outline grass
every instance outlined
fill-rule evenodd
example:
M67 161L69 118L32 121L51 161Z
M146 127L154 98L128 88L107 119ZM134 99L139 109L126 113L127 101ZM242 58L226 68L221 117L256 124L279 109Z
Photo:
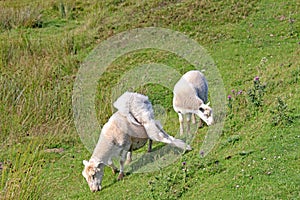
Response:
M267 0L261 1L172 1L85 1L20 1L0 1L0 140L4 142L0 143L0 199L92 199L96 198L111 199L298 199L300 195L299 140L300 95L299 88L300 24L299 1L293 0L288 2ZM102 192L91 193L81 174L83 168L82 160L90 158L90 154L83 145L75 128L72 109L72 91L75 78L80 65L93 48L106 39L122 31L151 26L163 27L181 32L198 42L209 52L221 73L227 95L231 95L231 101L227 100L227 115L223 133L214 149L203 159L198 153L208 127L200 129L192 144L194 150L184 155L173 164L156 172L127 175L124 180L117 182L110 169L106 169ZM130 53L118 58L108 68L99 81L96 103L99 123L102 127L112 113L110 102L110 92L125 72L141 64L162 63L174 68L182 74L194 67L170 52L149 49ZM150 84L138 87L137 91L147 94L152 102L163 106L168 116L164 127L170 134L178 131L178 119L172 108L172 91L155 84ZM253 84L254 77L259 77L260 84L265 87L262 95L257 96L260 89Z

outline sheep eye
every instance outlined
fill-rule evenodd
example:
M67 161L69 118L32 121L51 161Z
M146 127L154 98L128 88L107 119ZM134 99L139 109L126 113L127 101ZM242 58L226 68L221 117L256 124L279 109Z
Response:
M200 107L199 110L202 112L204 112L204 109Z

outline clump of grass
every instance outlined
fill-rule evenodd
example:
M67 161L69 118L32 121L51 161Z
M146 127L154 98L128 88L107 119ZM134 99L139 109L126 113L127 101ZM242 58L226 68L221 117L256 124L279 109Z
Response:
M228 95L228 101L227 105L229 110L228 115L229 122L231 127L235 127L241 120L245 120L250 119L251 116L257 116L258 111L263 111L264 103L264 96L266 92L266 84L262 84L258 76L253 79L253 86L249 89L247 93L245 93L241 90L238 92L232 89L232 95ZM271 121L271 125L276 126L286 126L291 124L294 122L294 118L292 110L288 108L287 104L279 97L277 99L277 103L276 107L269 112L272 114ZM241 114L241 112L248 114Z
M2 198L7 200L12 199L40 199L47 185L44 181L40 176L42 170L45 164L45 160L41 158L40 149L41 151L41 145L36 142L30 142L25 148L21 145L16 146L9 154L9 159L3 161L2 166L3 169L0 172L1 179L0 184L1 188L0 195Z
M230 130L230 132L236 132L241 126L239 122L243 119L248 118L248 112L244 112L244 111L247 106L246 99L244 95L244 92L241 90L237 92L235 90L231 90L232 94L228 95L227 98L227 110L228 108L227 117L228 119L227 126Z
M263 100L264 102L264 96L266 92L266 84L262 84L259 77L257 75L253 80L253 86L248 89L238 90L232 89L230 94L227 97L227 107L228 111L227 113L228 121L227 125L230 129L231 132L236 132L242 127L243 123L240 122L242 121L244 122L252 119L257 116L259 112L264 112L263 106L264 107Z
M43 24L41 8L38 6L25 6L27 7L14 8L10 8L0 7L0 31L1 29L5 30L9 30L13 28L23 27L28 28L37 28L42 27Z
M262 84L260 81L260 79L257 75L253 80L253 86L251 87L247 90L247 93L242 90L240 90L237 92L234 91L236 90L232 90L232 94L233 92L235 96L236 104L237 104L242 107L246 107L252 114L255 114L258 110L262 111L264 96L266 92L266 84ZM240 110L237 105L237 107L235 111L236 113Z
M79 1L61 0L59 1L55 1L51 2L51 10L55 12L56 17L63 19L67 19L71 20L79 18L89 6L92 3L89 1L85 2ZM95 7L98 2L93 2L95 4L93 4Z
M60 9L59 8L61 15L62 18L64 18L66 17L66 13L65 6L63 2L60 2L60 7L59 5Z
M299 82L300 76L300 65L299 67L292 71L290 80L287 82L290 84L295 84ZM300 43L299 44L300 46Z
M279 96L277 99L277 104L275 108L276 109L271 110L272 117L271 124L274 126L287 126L293 123L294 122L294 118L292 110L288 108L288 106Z
M150 191L150 194L148 194L148 198L155 199L175 199L179 198L187 191L189 187L188 182L190 171L189 173L189 168L186 162L187 161L183 161L175 173L162 171L151 180L148 182Z

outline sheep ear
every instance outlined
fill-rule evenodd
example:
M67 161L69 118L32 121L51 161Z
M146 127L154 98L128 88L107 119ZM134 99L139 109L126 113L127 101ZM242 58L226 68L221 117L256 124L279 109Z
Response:
M210 103L211 102L206 103L208 104L204 104L204 103L200 105L200 108L205 109L203 110L210 109L209 105Z
M204 104L204 103L200 105L200 109L198 109L201 110L201 109L204 110L207 108L207 104Z
M89 162L85 160L83 160L84 167L85 166L87 166Z

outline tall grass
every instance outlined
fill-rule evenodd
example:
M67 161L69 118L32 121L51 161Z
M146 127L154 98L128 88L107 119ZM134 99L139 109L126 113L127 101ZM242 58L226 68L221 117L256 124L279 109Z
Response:
M68 41L63 41L58 44L51 41L42 41L30 38L26 34L22 35L16 38L8 37L9 41L8 43L1 42L2 65L0 69L0 81L2 89L0 95L0 100L2 103L3 114L2 118L8 122L15 122L14 124L21 126L23 134L37 124L47 123L51 121L62 120L66 120L70 121L71 117L71 112L70 108L71 104L72 82L74 78L73 74L77 60L71 56L69 50L70 49ZM13 126L8 128L9 132L1 134L1 140L10 134L17 135L18 129L16 131ZM2 129L6 129L7 124L1 123ZM55 55L54 59L50 59L50 55Z
M60 147L67 148L71 147L77 139L73 126L71 104L72 86L79 63L81 52L90 41L86 34L79 32L61 31L50 33L42 33L39 28L59 24L62 18L76 18L69 15L74 12L78 13L75 2L64 2L66 15L62 17L56 7L61 2L43 2L38 4L34 3L22 6L17 4L10 7L8 2L4 7L0 6L0 87L0 141L0 162L4 164L1 172L0 199L40 199L44 196L52 196L45 194L47 185L46 181L47 177L42 177L52 156L42 154L44 149Z
M27 28L33 28L42 27L43 22L42 20L41 7L37 6L32 7L30 6L24 6L26 7L16 8L12 8L0 7L0 32L2 30L1 29L6 30L10 30L10 29L22 27Z
M1 189L0 194L0 199L40 199L46 188L47 184L44 179L40 176L43 168L47 164L45 160L41 157L41 153L42 145L37 142L39 141L31 141L24 146L20 144L11 149L8 155L11 159L4 161L4 168L0 171L1 178L0 187Z

